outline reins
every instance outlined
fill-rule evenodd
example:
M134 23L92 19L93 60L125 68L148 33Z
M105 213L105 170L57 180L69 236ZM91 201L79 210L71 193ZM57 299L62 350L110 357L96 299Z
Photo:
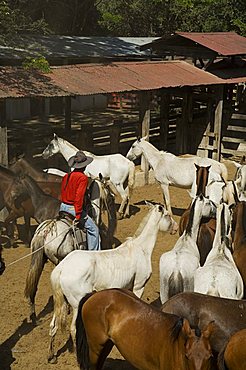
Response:
M23 256L7 265L6 268L17 263L18 262L34 254L45 247L46 246L50 243L52 242L63 234L68 233L71 229L75 230L74 229L73 225L69 227L69 229L62 232L54 238L50 240L50 241L43 245L41 247L34 251L27 254L28 255Z

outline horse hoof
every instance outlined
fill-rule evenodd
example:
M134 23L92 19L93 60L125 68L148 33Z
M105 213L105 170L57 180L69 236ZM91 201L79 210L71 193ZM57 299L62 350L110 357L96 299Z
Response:
M54 356L48 358L48 363L52 364L56 364L57 362L57 358L54 354Z
M30 320L33 325L33 326L37 326L37 318L35 313L32 313L30 316Z
M117 213L117 218L118 220L123 219L123 213Z

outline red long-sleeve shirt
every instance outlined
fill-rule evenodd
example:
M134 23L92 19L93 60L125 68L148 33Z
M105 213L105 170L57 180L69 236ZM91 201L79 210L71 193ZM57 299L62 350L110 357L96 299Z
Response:
M61 189L61 201L67 204L73 205L75 209L76 217L76 219L80 219L82 211L85 193L87 188L88 181L88 177L83 173L78 171L74 171L74 172L65 175L62 180ZM67 181L68 178L68 182Z

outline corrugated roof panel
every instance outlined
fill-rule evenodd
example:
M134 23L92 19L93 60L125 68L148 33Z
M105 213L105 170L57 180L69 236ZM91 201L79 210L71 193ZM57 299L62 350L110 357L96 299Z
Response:
M167 61L163 62L126 62L106 64L87 64L58 67L51 67L51 73L45 74L34 71L26 71L19 67L0 67L0 97L45 96L89 95L102 93L106 93L130 91L153 90L163 88L187 86L193 86L231 83L231 79L223 80L208 72L203 71L184 61ZM246 76L241 76L237 82L246 82Z
M179 32L175 33L190 40L191 40L220 54L225 56L234 55L242 55L246 54L246 37L241 36L234 32L223 32L207 33Z

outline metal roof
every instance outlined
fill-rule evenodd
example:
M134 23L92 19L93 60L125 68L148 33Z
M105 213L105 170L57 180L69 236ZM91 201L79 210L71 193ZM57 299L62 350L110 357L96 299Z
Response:
M51 67L51 73L46 74L34 71L34 72L24 70L19 67L4 67L0 68L0 98L14 97L43 96L52 97L50 96L86 95L106 93L130 91L153 90L162 88L219 84L224 83L221 79L207 72L201 70L183 61L167 61L163 62L123 62L107 64L86 64L56 67Z
M36 53L40 53L47 58L85 58L102 57L106 58L119 57L142 57L150 54L148 52L140 51L140 46L149 42L155 41L156 37L88 37L51 35L39 36L35 35L31 36L26 35L26 36L17 37L15 41L16 47L12 47L0 46L0 59L22 59L28 56L32 56Z
M190 51L193 53L197 52L209 56L218 54L222 56L242 55L246 54L246 37L241 36L233 32L224 32L204 33L182 32L176 32L176 33L168 36L164 36L144 45L140 46L140 50L153 49L153 51L160 51L161 54L166 52L168 55L168 52L175 55L190 55Z
M236 55L242 55L246 54L246 37L241 36L234 32L218 32L204 33L182 32L177 32L176 34L191 40L211 50L216 52L221 55L225 56Z

